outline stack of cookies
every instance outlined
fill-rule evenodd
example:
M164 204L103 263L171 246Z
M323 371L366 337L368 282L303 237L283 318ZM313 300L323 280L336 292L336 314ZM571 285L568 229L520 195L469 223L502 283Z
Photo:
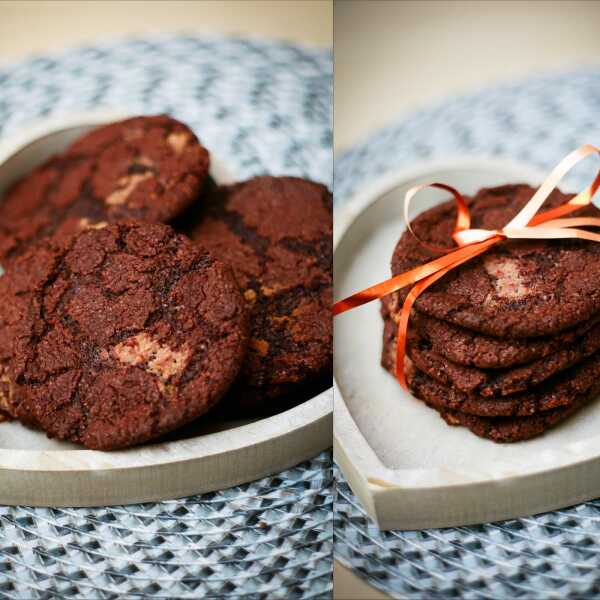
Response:
M600 243L576 240L506 240L497 244L484 254L451 271L419 296L411 313L405 369L408 384L413 394L439 413L448 424L465 426L479 436L498 442L513 442L532 438L563 421L600 393ZM509 185L482 190L467 200L472 217L472 228L501 229L525 204L536 190L526 185ZM417 236L426 242L444 247L449 247L456 214L454 201L449 201L420 214L412 224ZM407 290L384 297L382 304L384 327L382 365L391 372L395 370L397 325ZM421 244L409 233L405 233L395 248L392 260L392 273L396 275L440 256ZM554 190L542 209L564 204L571 196ZM596 207L587 207L570 216L599 216Z
M0 262L7 272L0 279L0 415L46 431L49 436L78 443L94 449L116 449L143 443L186 425L221 403L230 417L277 411L331 384L332 354L331 296L332 290L331 242L332 196L324 186L297 178L265 176L221 188L209 178L209 154L189 128L167 116L134 118L95 129L12 185L0 201Z

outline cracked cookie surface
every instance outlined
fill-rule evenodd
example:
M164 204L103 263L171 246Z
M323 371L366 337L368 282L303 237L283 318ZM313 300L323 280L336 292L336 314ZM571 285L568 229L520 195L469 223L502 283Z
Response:
M63 153L53 157L11 186L0 201L0 264L6 265L26 251L30 246L46 236L71 234L87 228L101 228L110 223L125 219L135 219L150 222L168 222L178 216L196 200L202 188L209 169L209 154L187 126L167 116L149 116L132 118L95 129L79 138Z
M321 378L330 378L332 369L332 196L325 186L298 178L261 176L235 185L216 188L207 197L196 222L188 231L191 238L204 245L218 258L231 265L252 313L252 328L248 354L235 391L243 406L253 408L273 398L294 392L301 386Z
M504 240L482 255L454 269L420 295L414 305L417 310L431 316L487 335L505 338L516 338L554 334L592 318L600 309L600 244L578 240ZM472 214L472 228L498 229L504 226L532 196L536 190L526 185L509 185L481 190L472 198L466 198ZM424 212L413 221L413 227L419 237L427 242L444 246L450 245L455 216L454 202L450 201ZM404 233L396 247L392 260L392 274L396 275L439 256L419 243L410 233ZM391 296L386 305L392 314L398 313L407 292L403 290ZM544 209L562 204L573 196L555 190L544 204ZM597 207L587 207L568 216L599 215Z
M10 278L1 275L0 280L0 421L9 420L15 417L14 410L17 391L12 374L13 346L17 330L25 317L27 309L27 299L21 295L16 295Z
M221 399L239 372L246 350L249 330L248 311L230 268L166 225L129 222L88 230L66 240L47 240L19 259L5 277L14 295L27 305L15 334L10 373L17 390L12 406L13 414L23 422L45 430L49 436L81 443L92 449L115 449L142 443L180 427L206 412Z

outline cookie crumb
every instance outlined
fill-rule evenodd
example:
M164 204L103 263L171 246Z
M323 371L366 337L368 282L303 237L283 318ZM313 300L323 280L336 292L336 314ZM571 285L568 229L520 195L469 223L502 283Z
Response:
M266 356L268 352L269 348L269 344L267 341L259 339L251 339L250 342L250 347L257 351L261 356Z
M256 301L257 296L255 291L251 289L247 289L244 293L244 296L247 301L253 303Z

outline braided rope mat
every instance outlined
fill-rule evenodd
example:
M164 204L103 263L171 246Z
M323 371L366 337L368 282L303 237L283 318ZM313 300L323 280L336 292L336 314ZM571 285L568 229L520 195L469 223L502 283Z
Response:
M368 518L336 466L335 535L335 557L371 584L397 598L420 599L589 598L600 596L600 500L532 517L467 527L413 531L380 532ZM600 69L583 69L578 71L539 77L457 98L420 112L400 124L387 128L336 160L335 180L336 204L341 204L362 186L371 182L380 174L428 159L452 158L457 155L496 156L527 162L548 171L567 153L586 142L598 144L600 140ZM576 170L567 183L579 186L589 183L594 171L587 162L584 168Z
M161 503L88 509L48 509L21 507L0 507L0 598L120 598L151 597L178 598L326 598L331 596L332 507L333 493L330 451L273 477L222 491ZM145 114L167 112L189 124L209 149L240 179L261 173L297 175L332 184L332 59L330 53L274 42L222 37L171 35L157 35L79 48L58 54L35 57L16 64L0 65L0 136L7 136L38 119L98 109Z

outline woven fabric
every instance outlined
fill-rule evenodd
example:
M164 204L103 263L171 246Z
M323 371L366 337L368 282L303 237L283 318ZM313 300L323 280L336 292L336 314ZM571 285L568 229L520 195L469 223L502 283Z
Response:
M335 201L339 204L347 200L362 186L371 182L380 174L435 159L453 159L457 156L500 157L530 164L545 169L551 169L568 153L583 143L600 143L600 69L583 69L578 71L551 76L543 76L495 88L488 89L476 94L454 98L442 104L420 111L404 121L384 129L361 144L336 157L335 174ZM588 160L565 181L577 185L589 183L594 174L593 158Z
M329 598L331 593L332 511L333 495L330 451L314 459L272 477L222 491L158 503L84 509L0 507L0 598L87 598L110 599L133 597L196 598Z
M537 516L475 526L407 532L403 531L379 532L364 512L336 467L335 538L335 557L371 584L395 597L411 600L415 599L595 598L600 595L600 500ZM457 156L495 156L528 163L547 170L553 167L563 156L583 143L600 143L600 69L583 69L575 72L540 77L454 99L416 114L407 120L386 129L336 159L335 182L336 202L339 207L364 185L372 182L380 174L432 159L453 159ZM582 186L590 182L597 167L590 158L568 178L567 184Z
M600 597L600 500L536 516L472 526L414 531L396 531L380 532L364 511L336 466L334 470L336 487L334 530L335 534L335 558L350 568L372 585L397 598L412 600L483 599L560 599L568 598L592 599Z
M36 57L16 64L0 67L0 136L10 135L35 120L78 112L105 108L139 114L169 113L192 127L205 145L241 178L263 173L303 176L331 185L332 169L332 58L330 53L277 42L217 37L155 36L120 41L81 48L60 54Z
M327 452L279 475L223 491L168 502L95 509L48 509L0 506L0 598L127 598L140 596L174 598L326 598L331 597L332 501L331 453ZM282 43L222 37L160 35L85 47L54 55L35 57L16 64L0 65L0 137L8 136L40 119L102 108L138 114L168 113L190 125L204 143L238 180L262 173L304 176L332 186L332 54Z

